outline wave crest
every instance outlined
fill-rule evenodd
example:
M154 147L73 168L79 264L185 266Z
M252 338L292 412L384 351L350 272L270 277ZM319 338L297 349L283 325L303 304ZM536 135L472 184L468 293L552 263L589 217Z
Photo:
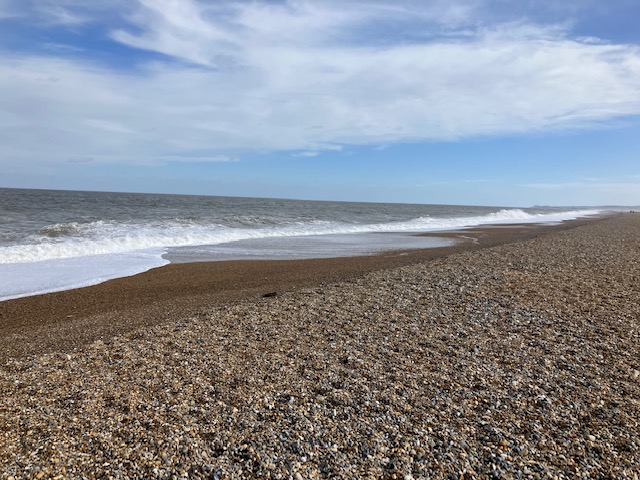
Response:
M455 217L441 218L425 216L406 221L370 224L361 224L320 220L304 221L300 219L285 219L279 223L274 219L250 217L242 218L239 225L204 224L190 219L176 219L169 221L156 221L145 224L121 223L110 221L100 221L83 224L73 222L51 225L43 228L39 237L31 238L32 243L0 247L0 264L36 262L46 260L108 254L116 254L153 249L162 253L166 248L203 245L215 245L249 239L375 232L432 231L457 229L476 225L525 222L556 222L599 213L598 209L532 214L520 209L504 209L496 212L474 217Z
M46 226L41 228L40 232L43 236L52 238L56 238L60 237L69 236L79 233L80 229L80 224L76 222L69 223L60 223Z

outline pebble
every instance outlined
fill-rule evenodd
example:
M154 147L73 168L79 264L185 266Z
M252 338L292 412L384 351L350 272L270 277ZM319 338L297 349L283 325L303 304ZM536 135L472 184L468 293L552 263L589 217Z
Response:
M79 349L70 355L50 354L10 361L0 367L0 478L98 478L295 478L403 478L586 478L632 478L640 469L640 382L630 381L638 367L640 299L640 217L622 215L522 242L448 256L425 264L377 272L347 282L292 292L279 292L271 298L206 308L199 316L148 328Z

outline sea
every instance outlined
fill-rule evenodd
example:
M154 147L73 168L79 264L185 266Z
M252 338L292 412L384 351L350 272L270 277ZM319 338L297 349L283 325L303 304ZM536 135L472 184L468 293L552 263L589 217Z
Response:
M232 197L13 189L0 189L0 301L15 298L93 285L110 279L132 275L173 262L212 261L247 259L288 259L338 257L373 254L381 251L446 246L454 239L415 236L415 232L433 232L486 224L529 223L552 223L600 213L599 209L542 207L530 208L314 201Z

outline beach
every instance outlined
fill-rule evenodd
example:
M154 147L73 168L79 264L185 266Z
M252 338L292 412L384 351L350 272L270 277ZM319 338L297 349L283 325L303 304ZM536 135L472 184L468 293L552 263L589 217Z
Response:
M0 302L0 461L2 478L400 478L639 478L640 469L640 214L621 214L595 219L581 219L554 226L517 225L469 229L447 234L464 241L455 246L342 259L175 264L87 288Z

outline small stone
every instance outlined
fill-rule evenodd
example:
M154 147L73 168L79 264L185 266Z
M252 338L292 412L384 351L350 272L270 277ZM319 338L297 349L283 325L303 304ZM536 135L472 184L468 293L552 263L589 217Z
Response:
M557 479L565 477L633 477L639 466L640 436L618 424L634 413L633 395L640 380L633 326L618 320L636 317L637 307L627 301L633 293L640 215L633 230L625 233L631 243L623 245L620 229L601 223L593 224L611 237L605 242L596 241L590 230L570 229L528 241L440 259L425 266L408 266L343 283L284 293L275 284L268 284L248 299L227 305L193 306L193 318L176 319L171 312L161 324L84 346L66 356L55 352L12 360L0 366L0 385L4 386L0 427L3 444L1 479L107 476L136 479L146 472L157 478L241 478L253 476L285 480L364 477L403 480L446 476L457 479L484 478ZM603 252L594 269L579 266L568 269L566 260L599 249ZM261 299L262 293L278 290L276 299ZM81 387L98 393L84 398ZM510 276L501 276L508 259ZM613 388L620 379L625 388Z

